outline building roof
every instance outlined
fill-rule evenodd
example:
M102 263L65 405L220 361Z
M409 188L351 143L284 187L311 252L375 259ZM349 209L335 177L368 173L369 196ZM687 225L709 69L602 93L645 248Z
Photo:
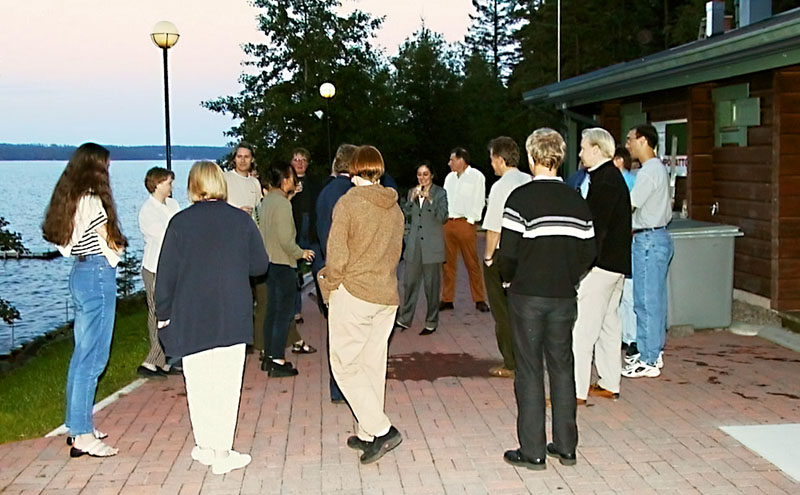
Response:
M523 100L527 103L551 103L563 108L726 78L800 63L800 7L745 27L729 31L723 34L692 42L639 59L614 65L595 71L531 90L523 94Z

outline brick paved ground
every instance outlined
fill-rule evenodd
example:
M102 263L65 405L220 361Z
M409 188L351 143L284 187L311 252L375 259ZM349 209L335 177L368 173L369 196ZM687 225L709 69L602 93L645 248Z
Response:
M148 383L98 413L97 423L121 453L110 459L69 458L63 436L0 445L0 492L7 494L259 494L263 493L422 494L610 493L663 494L800 493L800 485L717 428L726 425L800 423L800 355L756 337L740 337L724 332L708 332L668 341L664 374L658 379L625 380L619 402L591 398L588 406L579 408L579 463L573 468L550 462L543 473L516 469L502 462L503 450L516 447L514 394L511 380L485 376L489 364L499 362L490 315L476 312L467 293L462 269L455 311L443 313L439 332L429 337L417 336L418 327L395 335L390 347L392 375L387 387L387 412L405 437L401 446L374 465L360 466L357 453L344 445L354 428L349 408L329 402L325 352L295 358L300 374L297 378L268 379L259 369L254 355L248 356L235 448L254 456L248 468L218 477L189 457L193 444L181 376ZM323 348L324 324L308 302L301 330L309 342Z

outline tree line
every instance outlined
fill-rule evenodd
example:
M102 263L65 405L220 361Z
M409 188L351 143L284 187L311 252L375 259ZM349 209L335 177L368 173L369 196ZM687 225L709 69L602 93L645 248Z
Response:
M0 143L0 160L19 161L42 160L68 160L75 150L77 146L48 144L18 144ZM106 145L110 152L113 160L165 160L165 149L163 145L128 146L121 146ZM210 159L214 160L225 155L230 152L230 148L226 147L202 146L172 146L172 160Z
M388 56L373 43L383 20L359 10L342 15L340 0L253 0L260 13L256 19L264 41L243 45L245 71L239 78L244 88L236 95L223 96L203 103L209 110L228 115L240 122L226 133L233 143L242 139L255 144L257 161L262 167L277 159L288 160L292 147L308 147L316 164L312 173L328 174L328 127L333 151L342 142L375 144L383 153L389 172L403 184L413 184L415 165L422 159L430 160L440 181L444 177L449 151L456 146L465 146L473 156L472 164L489 172L487 144L492 137L508 134L521 144L533 128L545 125L558 127L562 119L548 106L527 107L522 104L522 93L557 80L557 0L473 0L472 24L463 42L447 43L441 34L429 29L424 22L404 41L396 55ZM565 79L620 62L628 61L695 40L705 11L705 0L561 0L561 78ZM337 94L327 102L317 92L323 82L333 82ZM772 0L774 13L798 6L797 0ZM727 13L733 13L735 0L726 0Z

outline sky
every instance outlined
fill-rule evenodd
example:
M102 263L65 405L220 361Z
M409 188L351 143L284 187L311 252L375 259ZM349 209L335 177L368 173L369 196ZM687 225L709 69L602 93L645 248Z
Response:
M263 41L263 35L255 28L258 11L246 0L0 0L0 142L76 145L88 141L116 145L164 144L163 60L159 50L148 36L156 22L167 19L177 26L182 37L169 52L170 112L173 145L225 145L229 139L222 134L235 123L229 117L213 113L199 106L201 101L239 93L243 43ZM442 33L448 42L462 41L470 24L471 0L343 0L343 13L358 8L377 16L387 16L375 42L392 56L400 43L420 26L423 18L429 29Z

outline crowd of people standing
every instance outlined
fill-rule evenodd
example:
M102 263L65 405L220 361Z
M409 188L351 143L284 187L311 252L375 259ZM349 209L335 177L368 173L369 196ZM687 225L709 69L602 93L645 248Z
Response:
M219 475L248 465L251 456L232 450L247 346L260 352L261 369L274 379L300 374L284 352L311 353L316 351L296 330L303 321L301 291L304 262L313 276L317 306L327 321L331 401L350 405L357 427L346 445L361 452L361 463L375 462L402 442L402 435L384 411L389 336L411 327L422 287L427 305L420 335L431 335L439 328L441 311L453 310L458 253L467 268L471 297L478 312L492 312L502 364L488 370L491 376L513 378L518 407L517 428L520 446L504 454L507 463L536 470L545 468L548 455L567 465L576 464L577 408L591 396L613 400L619 398L621 378L659 377L664 361L667 269L673 249L665 228L672 217L667 172L655 152L659 136L650 124L631 128L624 147L617 147L613 136L602 127L583 130L580 144L581 174L568 185L558 176L567 151L563 137L553 129L539 128L527 138L523 158L514 139L499 136L488 144L488 156L497 179L485 199L485 179L464 148L453 148L443 186L435 185L433 167L425 160L416 165L417 183L401 200L379 150L371 146L340 145L325 182L307 173L311 155L303 148L294 149L290 162L276 161L256 174L254 147L242 142L234 149L232 170L225 172L214 162L196 162L187 176L190 206L183 211L171 196L174 173L155 166L144 178L149 195L139 213L139 227L145 240L142 274L147 298L150 351L137 371L150 379L183 372L195 445L191 457ZM57 184L43 223L44 237L75 259L69 285L76 308L74 352L67 379L67 424L72 455L110 456L118 453L93 426L91 412L97 380L107 363L114 318L116 264L127 242L120 229L108 180L109 155L107 149L89 142L77 149ZM548 403L552 408L552 442L547 442L544 413ZM478 221L486 233L482 267L478 259ZM632 159L642 164L635 177L630 171ZM549 399L545 397L544 369L549 377ZM402 257L403 263L400 293L397 270ZM531 174L519 168L526 157Z

